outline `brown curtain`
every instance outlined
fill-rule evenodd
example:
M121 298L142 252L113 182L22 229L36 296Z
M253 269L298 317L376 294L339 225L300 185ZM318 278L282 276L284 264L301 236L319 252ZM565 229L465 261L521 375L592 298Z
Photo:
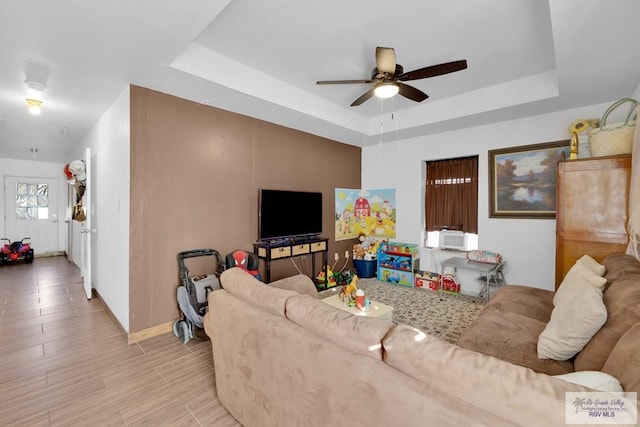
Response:
M452 230L458 230L470 233L477 233L478 213L478 156L450 159L426 162L425 214L427 231L438 231L444 228Z

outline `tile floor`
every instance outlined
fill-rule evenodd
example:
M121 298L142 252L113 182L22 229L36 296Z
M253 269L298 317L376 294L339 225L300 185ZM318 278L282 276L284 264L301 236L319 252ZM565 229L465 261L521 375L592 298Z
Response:
M0 265L0 426L140 426L240 426L217 400L210 341L193 340L183 346L173 334L164 334L136 344L127 344L126 337L99 299L86 300L79 270L63 256L36 259L32 264Z

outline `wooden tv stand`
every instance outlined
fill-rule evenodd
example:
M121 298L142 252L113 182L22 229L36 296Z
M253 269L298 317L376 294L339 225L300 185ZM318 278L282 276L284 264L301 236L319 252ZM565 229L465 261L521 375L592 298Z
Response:
M254 243L254 253L261 259L265 260L265 283L270 283L271 263L272 260L285 259L304 255L311 254L312 264L312 274L315 274L315 254L319 253L322 254L323 268L325 280L324 284L316 284L319 288L323 289L327 287L327 283L326 279L327 275L328 253L328 238L316 237L302 240L287 239L284 241L267 241Z

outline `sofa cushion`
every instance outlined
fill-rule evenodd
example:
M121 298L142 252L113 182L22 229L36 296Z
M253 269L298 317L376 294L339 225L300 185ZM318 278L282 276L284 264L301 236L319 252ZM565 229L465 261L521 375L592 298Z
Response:
M320 297L316 288L311 278L303 274L299 274L297 275L288 277L269 283L269 286L281 289L285 289L294 291L300 294L312 296L313 297L319 299Z
M604 277L606 278L609 283L613 283L618 279L628 274L640 274L640 262L632 256L622 253L613 253L603 258L601 262L605 267L607 272Z
M489 408L501 417L506 418L498 425L564 425L565 392L570 391L588 391L579 386L555 379L548 375L540 375L528 369L451 344L406 325L398 325L392 329L383 342L385 352L384 361L399 370L428 384L438 393L457 399L461 402L468 402L480 408ZM438 425L429 419L429 414L425 412L422 422L415 425ZM469 419L464 425L483 425L482 421L474 423ZM425 394L424 399L433 399L431 395ZM446 425L462 425L453 421ZM537 412L536 408L546 408Z
M555 293L552 291L527 286L507 285L500 288L491 299L484 310L498 310L522 315L526 317L547 323L549 321L553 307L552 301Z
M604 364L610 352L625 332L634 325L640 321L640 275L634 274L629 274L611 284L604 294L604 303L608 312L608 319L604 325L585 347L575 359L575 370L600 370Z
M298 295L298 293L290 290L271 288L246 271L238 267L234 267L223 272L220 277L221 284L224 289L233 295L245 301L270 312L285 317L285 306L286 300L290 297Z
M553 299L553 305L556 306L564 304L574 304L575 298L584 292L583 288L587 286L593 286L602 291L607 283L606 279L593 272L593 270L578 259L567 273L563 279Z
M537 347L537 355L541 359L568 360L581 350L604 324L607 319L607 309L603 301L602 291L591 285L582 286L582 293L576 294L572 301L567 301L555 306L552 312L550 321L539 336Z
M602 371L611 375L618 379L626 392L635 392L640 393L640 323L636 323L618 340L602 368Z
M624 391L619 381L614 377L606 373L598 371L582 371L576 372L554 376L556 378L576 384L582 385L596 390L608 392L622 392Z
M547 324L542 321L526 317L522 315L510 312L504 312L497 310L485 310L477 321L468 328L457 341L456 345L469 349L529 368L537 372L553 375L561 374L573 371L573 363L569 361L560 361L548 359L538 359L537 354L537 347L538 337Z
M392 321L381 319L354 315L344 310L339 309L307 295L298 295L288 299L286 306L286 318L314 334L351 351L371 357L382 361L382 340L393 325Z

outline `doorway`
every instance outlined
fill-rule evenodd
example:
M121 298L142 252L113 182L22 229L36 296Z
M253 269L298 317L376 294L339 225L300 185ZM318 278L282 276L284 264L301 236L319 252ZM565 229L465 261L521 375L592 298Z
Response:
M69 187L68 209L71 214L69 219L68 236L68 256L70 260L80 268L81 274L84 284L85 295L87 299L92 299L92 238L91 233L94 231L91 226L91 221L93 213L91 198L91 150L87 147L85 150L84 160L78 161L83 166L77 166L75 173L81 173L82 179L77 174L72 181L68 181Z
M39 255L58 252L58 180L51 178L37 178L6 176L5 181L5 229L6 237L13 241L18 241L29 236L35 254Z

